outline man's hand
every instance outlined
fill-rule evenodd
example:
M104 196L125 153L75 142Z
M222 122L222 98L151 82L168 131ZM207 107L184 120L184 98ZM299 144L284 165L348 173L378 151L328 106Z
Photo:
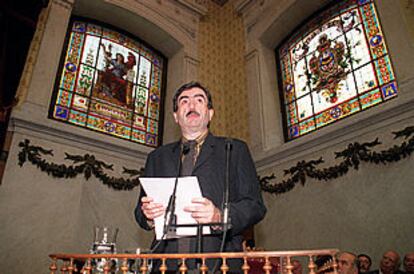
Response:
M165 211L166 210L164 206L162 204L158 203L154 203L154 202L153 198L145 196L141 198L142 206L141 204L141 209L145 216L148 220L152 220L157 217L161 216Z
M184 207L184 211L191 213L191 216L199 223L217 223L221 222L221 214L220 210L216 207L214 205L209 199L205 198L193 198L192 201L192 205L190 206Z

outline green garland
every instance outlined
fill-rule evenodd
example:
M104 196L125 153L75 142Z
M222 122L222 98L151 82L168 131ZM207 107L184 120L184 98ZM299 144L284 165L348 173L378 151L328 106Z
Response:
M341 162L333 166L317 170L316 166L324 162L321 156L318 160L300 161L294 166L284 171L285 175L290 175L290 177L278 183L270 183L277 178L273 174L259 178L260 183L262 190L276 195L285 193L291 190L299 183L305 185L308 178L326 181L334 179L345 175L351 169L359 170L358 169L361 162L366 162L378 164L384 164L401 160L410 156L414 150L414 136L410 137L414 132L414 125L397 132L393 132L395 139L403 137L407 140L400 144L379 152L372 151L370 150L381 143L377 139L371 142L361 144L357 142L348 145L346 149L340 152L335 152L335 158L342 158ZM19 163L21 167L27 161L38 167L42 171L56 178L73 178L82 173L87 180L93 175L105 185L116 190L131 190L139 185L139 178L143 173L145 169L136 170L123 167L123 173L135 178L126 179L113 177L106 174L104 170L113 170L113 166L98 160L93 155L87 154L82 156L65 153L65 159L73 162L73 165L67 166L63 164L58 164L46 162L42 157L44 155L49 155L53 156L53 151L37 146L30 145L30 141L26 139L18 144L22 148L18 155Z
M335 158L342 158L341 162L333 166L317 170L316 166L324 162L321 157L317 160L305 161L300 161L294 166L284 171L285 175L290 175L289 178L279 183L272 184L271 181L276 179L275 174L259 178L260 183L262 190L276 195L288 192L294 188L299 183L305 185L308 178L315 179L321 181L328 181L345 175L351 169L359 170L358 169L361 162L366 162L378 164L386 164L392 162L396 162L410 156L414 150L414 136L410 137L414 132L414 125L397 132L393 132L395 139L403 137L407 140L398 145L395 145L389 149L378 152L372 151L370 149L382 143L377 140L361 144L357 142L348 145L346 149L340 152L335 152Z
M117 178L107 175L103 170L113 170L113 165L109 165L96 159L93 155L86 154L82 156L65 153L65 159L70 160L76 165L67 166L63 164L48 163L40 156L45 155L49 155L53 156L53 151L44 149L38 146L31 145L29 140L26 139L18 144L22 149L18 155L19 162L18 163L20 167L27 161L38 167L42 171L47 173L47 174L57 178L73 178L82 173L87 180L93 175L105 185L116 190L131 190L139 185L139 177L131 179ZM139 170L132 170L124 168L123 173L129 174L131 176L140 176L143 172L143 167Z

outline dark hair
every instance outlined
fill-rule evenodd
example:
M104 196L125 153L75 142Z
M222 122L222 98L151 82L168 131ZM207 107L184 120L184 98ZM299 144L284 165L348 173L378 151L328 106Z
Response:
M372 263L370 256L369 256L365 254L360 254L356 257L359 259L361 257L365 257L368 259L370 266Z
M178 97L185 91L194 88L200 88L204 92L206 96L208 101L207 104L208 109L213 109L212 97L208 89L203 86L198 82L194 81L192 81L181 86L175 93L173 97L173 110L175 113L178 109L178 103L177 105Z

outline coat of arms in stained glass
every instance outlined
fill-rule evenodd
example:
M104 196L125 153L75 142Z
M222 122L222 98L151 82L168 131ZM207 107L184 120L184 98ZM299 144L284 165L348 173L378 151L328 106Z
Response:
M280 66L280 89L283 95L283 107L285 115L286 140L291 140L313 131L345 117L386 101L397 95L397 85L387 48L374 3L368 0L346 0L332 5L310 20L291 36L278 48L277 53Z
M164 73L165 58L160 54L146 46L138 40L112 29L82 20L72 20L66 51L58 79L54 100L51 107L51 117L63 121L150 146L158 146L160 134L162 90L162 77Z

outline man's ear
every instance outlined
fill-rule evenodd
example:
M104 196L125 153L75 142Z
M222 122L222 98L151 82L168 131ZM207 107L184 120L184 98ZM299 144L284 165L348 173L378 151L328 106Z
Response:
M209 109L209 121L211 121L214 115L214 109Z
M173 112L173 116L176 124L177 123L178 125L178 120L176 112Z

